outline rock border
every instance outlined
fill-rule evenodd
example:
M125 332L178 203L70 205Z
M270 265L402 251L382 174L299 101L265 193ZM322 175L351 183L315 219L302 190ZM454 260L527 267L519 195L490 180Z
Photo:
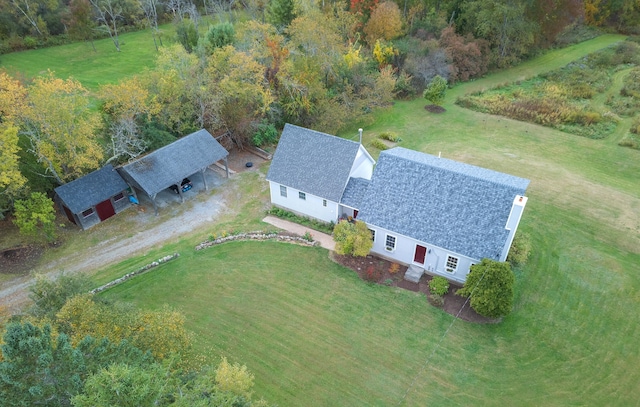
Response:
M144 266L133 272L126 274L119 278L101 286L90 291L91 294L95 294L106 290L122 283L130 279L147 271L160 265L176 258L180 256L178 252L170 255L165 256L155 261Z
M311 246L318 246L321 244L314 240L309 240L299 236L283 235L273 232L254 231L252 232L240 233L202 242L195 247L196 251L217 245L233 241L250 240L256 240L260 241L271 240L275 240L284 242L295 243Z

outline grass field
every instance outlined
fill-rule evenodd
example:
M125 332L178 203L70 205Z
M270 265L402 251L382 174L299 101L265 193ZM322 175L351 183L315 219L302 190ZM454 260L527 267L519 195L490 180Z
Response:
M165 249L184 253L178 260L105 293L108 298L128 300L142 307L156 308L167 302L187 314L189 327L195 334L197 348L215 360L220 354L245 364L256 374L256 393L281 406L315 405L322 406L527 405L531 406L604 405L627 406L640 405L640 349L636 343L640 333L640 189L637 175L640 171L640 152L616 146L617 139L591 140L537 126L465 110L453 104L455 96L552 69L621 38L607 35L564 50L555 51L512 70L454 88L448 92L445 113L436 115L425 112L423 100L400 102L365 129L365 144L382 131L390 130L402 136L401 145L530 178L529 201L520 230L531 235L535 249L527 266L517 271L515 310L498 325L475 325L456 320L431 306L419 294L362 283L353 273L332 263L324 250L273 243L232 243L194 253L195 237L175 244ZM238 224L255 226L251 218L260 214L256 209L241 217ZM128 264L114 267L99 275L112 276L126 270ZM232 227L235 220L226 218L220 227ZM258 180L244 180L250 191Z
M53 71L57 77L66 78L72 77L81 82L88 90L97 90L101 84L115 83L124 78L139 74L146 69L154 67L157 54L150 30L143 30L119 35L122 50L118 53L110 37L94 41L96 50L94 51L90 42L80 42L59 46L0 55L0 69L6 69L12 76L29 78L46 74L48 69ZM173 43L174 29L171 24L160 26L163 33L163 44Z

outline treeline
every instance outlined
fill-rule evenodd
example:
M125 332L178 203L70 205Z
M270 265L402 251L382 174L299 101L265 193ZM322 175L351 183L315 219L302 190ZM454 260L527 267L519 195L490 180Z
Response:
M260 21L264 21L264 13L275 3L256 0L204 0L200 2L184 0L1 0L0 5L0 53L65 42L68 38L85 40L115 34L119 31L151 27L157 30L158 22L166 22L186 15L195 22L201 15L218 15L239 10ZM601 0L464 0L396 0L406 26L411 34L421 29L429 31L442 20L448 24L455 24L460 34L472 34L490 41L500 47L500 53L509 53L512 46L520 47L519 42L533 42L527 45L544 47L553 41L563 28L575 21L580 21L593 26L609 27L623 33L638 34L640 18L640 5L634 0L605 1ZM359 23L365 24L380 0L320 1L315 2L302 0L294 3L299 12L314 7L347 9L360 15Z
M363 29L381 0L346 0L339 1L315 0L272 0L268 2L257 0L206 0L196 2L186 0L0 0L0 53L59 44L73 40L89 40L110 36L118 49L117 35L121 32L150 27L159 41L162 36L157 24L187 17L197 25L201 16L218 16L239 12L253 19L264 22L268 11L292 15L303 13L311 8L348 10L359 16L357 23ZM607 27L626 34L640 34L640 6L636 0L603 1L598 0L395 0L396 4L401 11L402 22L406 33L421 36L420 31L439 34L444 25L455 25L457 32L463 35L471 34L488 41L501 58L526 54L552 44L565 27L576 22L597 27ZM292 3L294 11L287 11L285 3ZM360 31L366 38L370 34Z
M203 356L193 352L190 334L184 329L184 315L167 308L157 311L142 311L120 303L108 303L86 293L92 284L85 276L62 276L53 282L40 275L30 290L34 305L23 314L9 317L0 313L0 398L3 406L166 406L195 406L238 407L267 406L267 402L253 400L254 377L245 366L229 363L224 356L217 366L208 365Z

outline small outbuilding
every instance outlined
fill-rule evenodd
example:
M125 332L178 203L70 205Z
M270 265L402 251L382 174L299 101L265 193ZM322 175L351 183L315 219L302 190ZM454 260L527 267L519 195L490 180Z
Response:
M208 189L205 176L206 169L220 160L224 160L227 178L229 174L227 159L228 152L207 130L201 129L130 163L117 170L131 188L134 194L136 190L145 193L151 200L157 215L157 207L156 198L157 194L173 185L184 202L182 184L183 180L197 173L201 174L205 188Z
M124 210L130 206L130 202L128 198L128 185L110 163L103 168L56 188L55 190L57 202L70 221L85 230L99 223Z

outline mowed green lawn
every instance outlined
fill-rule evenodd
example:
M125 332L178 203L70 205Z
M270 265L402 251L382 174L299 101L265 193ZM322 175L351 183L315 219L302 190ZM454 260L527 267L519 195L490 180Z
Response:
M528 265L517 272L516 298L513 313L497 325L476 325L457 320L430 306L421 295L382 286L371 286L357 279L355 274L332 263L324 250L273 243L231 243L195 253L192 242L184 241L167 249L181 251L181 258L105 293L105 297L128 300L142 307L156 308L167 303L184 312L198 348L214 359L222 355L247 365L256 376L256 393L281 406L395 406L453 405L538 406L625 406L640 405L640 348L637 344L640 333L640 152L616 146L616 139L590 140L533 125L469 111L454 105L454 96L561 66L573 59L622 38L606 36L560 51L552 52L521 67L458 86L448 92L445 114L433 115L423 110L424 101L399 102L365 129L365 144L381 131L392 130L404 139L399 145L530 178L529 201L520 229L531 236L534 248Z
M6 69L8 73L17 77L23 77L32 78L36 76L46 75L48 70L53 71L57 77L66 78L71 77L81 82L87 89L96 90L103 84L116 83L125 78L142 73L145 69L154 67L158 53L155 48L151 32L149 29L119 35L121 51L117 51L111 39L105 38L94 41L96 50L93 49L90 42L80 42L58 46L0 55L0 69ZM170 23L161 27L163 34L163 44L173 43L174 29Z

